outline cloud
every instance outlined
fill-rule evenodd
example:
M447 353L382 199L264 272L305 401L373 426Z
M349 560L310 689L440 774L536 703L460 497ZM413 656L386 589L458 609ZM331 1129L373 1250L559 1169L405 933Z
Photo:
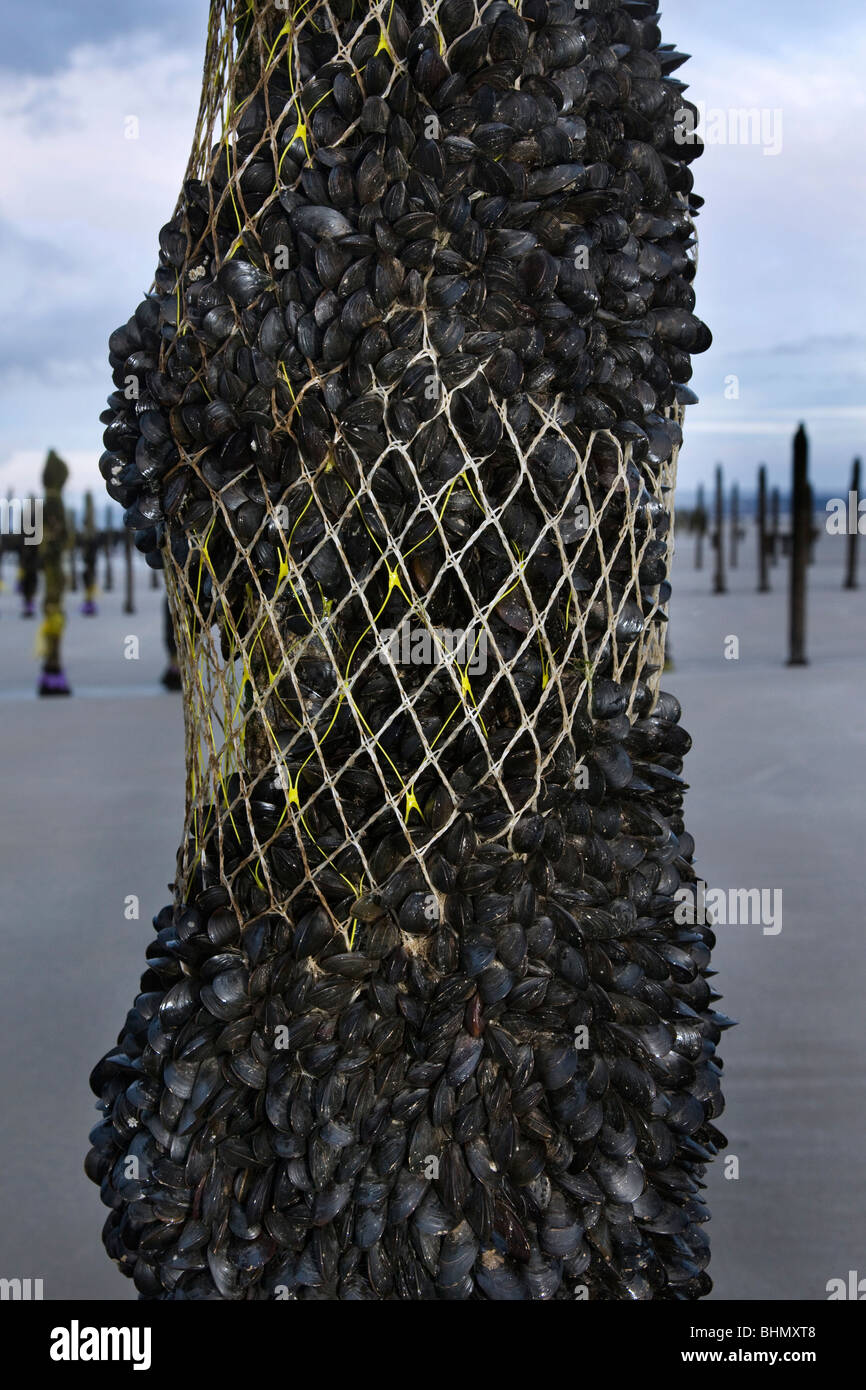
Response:
M866 358L862 316L862 228L866 214L866 178L861 149L866 97L861 75L866 57L866 26L861 9L837 3L822 12L820 46L815 42L814 13L794 4L757 6L749 19L741 1L709 8L675 0L665 5L666 34L694 57L678 74L691 83L689 98L713 108L761 108L782 113L782 149L778 157L766 158L759 144L711 144L693 168L697 189L707 200L698 222L700 261L696 285L699 314L714 331L713 349L695 360L693 386L703 403L688 415L685 456L690 477L706 481L720 455L740 481L751 481L760 450L778 449L768 461L785 482L789 465L787 433L802 417L815 426L813 472L819 485L836 479L864 445L864 420L861 412L846 409L866 396ZM726 378L739 376L740 400L725 401Z
M106 251L115 267L129 267L130 255L153 258L155 235L152 218L156 203L165 217L171 213L189 151L200 83L198 63L189 51L164 51L157 35L140 34L132 40L74 48L63 71L51 77L0 75L0 116L6 136L4 158L0 167L0 194L7 223L27 237L54 247L59 257L91 265ZM126 138L126 118L132 114L139 119L139 138Z
M837 427L845 430L852 425L861 429L866 425L866 407L827 407L798 405L789 409L774 409L757 418L744 417L739 419L701 418L690 418L688 428L691 434L722 434L741 435L778 434L790 436L801 421L807 421L810 426Z
M0 252L4 269L4 325L0 351L0 396L4 422L0 445L0 464L20 449L40 451L47 432L59 449L99 444L101 403L112 387L107 361L107 339L113 328L127 319L150 284L158 253L157 233L176 203L191 144L200 87L200 53L166 47L161 34L140 32L128 38L74 47L62 69L50 75L0 73L0 122L6 136L0 170ZM127 139L129 115L138 118L137 139Z
M34 23L33 7L19 3L6 5L4 16L4 47L0 57L0 66L18 72L49 73L65 65L70 50L82 42L104 42L122 36L128 36L141 27L141 16L137 7L112 0L54 0L39 0L38 22ZM159 30L165 48L195 47L206 30L208 0L148 0L147 20L151 28Z
M782 434L808 401L837 414L813 417L828 441L823 455L816 439L816 468L836 469L863 445L863 418L843 411L866 396L860 284L866 179L860 146L866 105L866 29L859 0L836 0L821 13L819 48L813 0L730 0L715 6L665 0L664 37L695 56L676 74L692 84L689 96L715 106L781 108L783 117L783 152L768 159L757 146L712 145L695 167L696 186L708 201L699 221L698 311L714 330L715 348L695 362L694 386L704 403L688 414L686 458L694 476L709 476L717 440L728 443L730 464L752 473L752 435L778 436L780 465L788 445ZM156 262L158 229L171 213L181 184L195 122L207 7L205 0L151 0L144 29L135 9L109 0L41 0L38 26L24 6L13 7L9 30L16 68L0 67L0 113L5 139L0 171L0 254L4 268L4 321L0 346L0 486L52 444L92 469L91 485L102 487L93 465L100 450L99 412L112 385L107 364L107 335L129 316L149 284ZM726 375L741 376L741 400L728 406L723 399ZM139 119L139 139L124 139L124 122L132 114Z
M14 496L21 498L42 495L42 472L51 439L44 451L30 450L15 451L0 467L0 496L5 497L10 488ZM94 490L96 503L101 507L110 501L102 491L102 481L97 468L99 452L91 450L61 450L60 454L69 467L69 477L64 489L64 499L67 506L79 504L86 490ZM112 504L114 511L121 510Z
M694 67L692 97L705 100L710 107L763 107L782 112L783 144L780 156L768 160L757 145L709 145L695 169L696 184L708 203L700 219L700 303L719 340L742 341L745 327L748 345L777 342L787 326L802 337L826 333L831 322L835 336L860 331L859 295L852 292L860 280L862 223L866 192L860 133L866 113L866 95L861 76L866 57L866 25L849 32L843 47L824 54L810 46L783 48L774 58L716 50Z
M817 15L814 0L761 0L760 5L753 0L725 0L724 5L697 4L694 0L665 0L662 26L665 40L676 42L678 48L698 56L716 51L721 43L737 57L764 52L775 54L788 42L815 42ZM836 47L835 37L862 17L862 0L833 0L820 11L821 41L830 49ZM677 74L690 81L688 67Z
M780 342L767 347L742 349L741 355L746 356L759 352L763 355L772 356L801 356L814 357L817 353L836 352L849 352L866 353L866 336L852 333L848 334L814 334L800 340Z

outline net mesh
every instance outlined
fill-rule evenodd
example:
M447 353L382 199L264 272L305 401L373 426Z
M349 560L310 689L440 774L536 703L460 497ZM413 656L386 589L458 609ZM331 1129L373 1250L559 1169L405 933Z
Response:
M387 833L401 842L402 858L423 868L432 801L438 832L445 834L469 788L487 788L503 844L520 812L537 809L549 767L567 767L579 787L588 743L575 736L575 711L588 710L594 676L627 684L628 706L654 699L663 665L666 591L655 581L668 565L681 407L665 407L674 441L638 466L622 437L577 425L572 391L528 391L520 417L486 385L485 367L508 371L490 340L473 353L439 353L453 323L423 297L410 325L401 300L359 308L374 317L377 350L391 324L411 341L396 361L356 369L365 390L326 416L328 364L272 354L256 363L263 417L277 422L266 444L280 477L270 483L253 438L226 470L199 438L178 441L178 463L207 495L187 549L171 552L168 575L187 698L187 834L178 877L182 892L197 865L212 879L228 878L233 904L246 915L317 898L348 941L356 934L350 901L383 885L372 852ZM187 183L207 212L192 222L184 202L175 235L187 238L177 279L177 336L209 328L193 287L239 258L263 274L236 293L273 293L301 259L280 199L287 173L311 167L311 154L326 141L330 167L364 135L360 113L333 139L323 107L334 89L329 74L305 79L304 47L327 36L334 70L355 72L372 55L387 54L386 100L406 68L389 36L392 0L378 0L343 19L328 5L212 7L202 104ZM219 358L191 366L205 402L222 400ZM280 882L267 853L275 845L296 859L296 883ZM245 338L242 313L220 349L226 365ZM323 215L321 246L356 229ZM416 18L436 24L436 6L427 4ZM441 141L443 125L432 104L430 128ZM578 235L573 260L590 263ZM255 801L270 808L256 825ZM161 350L164 371L174 340Z

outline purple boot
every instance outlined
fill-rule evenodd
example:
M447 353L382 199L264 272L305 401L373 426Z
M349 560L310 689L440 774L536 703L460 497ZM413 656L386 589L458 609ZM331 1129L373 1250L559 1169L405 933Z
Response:
M62 670L53 670L43 669L38 686L38 695L45 696L72 695L71 689L65 674Z

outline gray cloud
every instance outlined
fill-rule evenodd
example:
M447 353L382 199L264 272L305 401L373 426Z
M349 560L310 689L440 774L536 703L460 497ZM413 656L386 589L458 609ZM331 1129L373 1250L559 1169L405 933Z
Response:
M116 38L124 38L143 28L159 32L162 42L169 48L189 46L203 54L208 8L207 0L150 0L144 11L136 5L116 0L39 0L35 6L11 0L4 8L4 46L0 56L0 67L23 73L47 74L64 65L71 50L82 43L101 44Z
M717 457L748 482L759 458L784 482L789 466L788 421L801 406L815 407L815 472L835 481L863 442L863 421L843 409L866 398L860 303L863 207L860 138L866 106L861 77L866 45L862 0L836 0L821 13L821 45L816 45L814 0L727 0L720 5L664 0L663 37L695 56L679 73L708 104L765 105L785 111L785 146L779 159L765 159L758 148L710 148L694 172L708 203L700 219L701 250L697 309L716 333L713 351L695 362L694 385L703 403L690 413L681 475L686 486L708 477ZM6 59L0 59L0 111L7 149L0 167L0 192L8 221L0 227L5 322L0 329L0 467L28 452L39 458L49 435L60 448L81 450L81 469L99 453L99 411L111 384L106 358L108 333L129 315L149 282L156 259L158 228L170 213L181 179L194 122L208 6L205 0L152 0L145 10L117 0L38 0L35 8L8 4ZM125 145L121 124L129 111L141 117L141 140ZM742 399L726 403L723 386L729 372L742 376Z
M776 344L761 350L769 356L807 356L823 352L866 352L866 336L851 333L839 335L827 334L814 334L798 341L784 342Z

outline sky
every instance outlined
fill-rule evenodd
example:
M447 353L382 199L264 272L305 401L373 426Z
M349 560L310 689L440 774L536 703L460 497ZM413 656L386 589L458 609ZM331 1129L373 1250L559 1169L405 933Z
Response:
M788 485L791 435L801 419L809 429L815 490L838 495L845 491L852 457L863 451L866 432L866 325L862 311L866 177L861 137L866 117L866 13L860 0L835 0L819 9L809 0L665 0L662 37L693 57L677 75L690 83L689 97L705 109L706 154L693 168L706 205L699 219L698 313L713 328L714 347L695 361L694 387L702 400L689 413L680 468L680 498L687 503L698 483L709 484L716 462L748 493L759 462L767 463L772 484ZM70 497L93 485L99 497L100 412L112 386L107 359L107 335L128 317L149 285L156 262L158 230L173 210L188 156L198 102L207 0L150 0L146 7L123 0L0 0L0 244L5 302L0 320L0 496L34 489L46 450L53 446L71 463ZM760 112L758 128L740 131L737 110Z

